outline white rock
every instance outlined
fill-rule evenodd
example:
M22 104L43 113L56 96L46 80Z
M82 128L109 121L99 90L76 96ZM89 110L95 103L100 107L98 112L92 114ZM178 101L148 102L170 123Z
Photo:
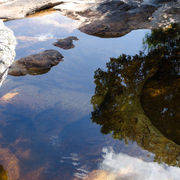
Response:
M15 56L15 48L17 44L16 38L15 37L13 31L6 27L3 22L4 21L0 20L0 85L1 87L2 83L5 79L7 75L9 66L11 65L14 60Z

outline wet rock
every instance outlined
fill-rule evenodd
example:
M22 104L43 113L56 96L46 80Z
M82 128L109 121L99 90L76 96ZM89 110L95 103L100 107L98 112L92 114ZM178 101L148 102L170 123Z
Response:
M95 2L93 1L78 1L78 0L74 2L64 1L64 3L60 5L55 7L55 9L60 10L60 13L66 16L80 21L79 29L83 32L88 34L97 36L102 37L117 37L122 36L126 34L132 30L139 29L150 29L160 27L165 27L173 22L179 22L180 5L180 1L162 1L156 0L152 1L146 0L142 1L138 0L135 1L131 0L121 1L107 0L101 1L99 0Z
M22 18L30 14L34 14L34 13L44 9L50 8L55 6L63 2L60 0L50 0L46 1L42 0L32 0L34 1L28 0L2 0L4 1L0 1L0 8L1 10L0 19L13 19Z
M77 41L79 39L77 37L71 36L72 37L68 37L63 39L58 39L57 38L58 42L53 43L53 45L59 47L63 49L71 49L75 47L74 43L73 45L73 40Z
M41 53L28 56L15 61L13 63L10 67L8 73L9 75L18 76L22 76L28 74L35 75L47 73L51 68L51 67L56 65L61 61L63 61L63 57L58 51L52 50L48 50L41 52Z
M0 19L0 85L1 87L2 83L5 79L6 78L9 66L11 65L14 60L15 56L15 49L17 42L13 32L8 28L5 26L4 25L2 21Z

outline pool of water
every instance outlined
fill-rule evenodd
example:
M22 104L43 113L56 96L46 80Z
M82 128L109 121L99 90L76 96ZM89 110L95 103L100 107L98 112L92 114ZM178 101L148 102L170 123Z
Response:
M8 75L0 90L0 112L1 116L0 123L0 135L1 141L0 148L2 153L0 155L0 162L7 171L9 178L13 180L38 180L42 179L63 180L84 179L89 174L99 169L115 172L121 170L119 177L123 174L127 175L134 163L139 167L132 173L137 173L144 167L149 170L149 180L154 172L153 167L159 168L158 164L153 164L154 155L136 144L136 142L126 141L112 138L110 134L106 135L101 134L101 126L91 122L91 115L92 109L91 98L94 94L95 89L94 78L94 73L98 68L105 69L107 63L111 57L117 58L121 53L134 55L142 49L142 41L145 36L151 30L136 30L120 38L110 38L106 39L87 35L76 29L78 22L62 16L57 12L48 15L4 22L6 26L13 30L18 42L16 49L16 59L47 50L52 49L59 51L64 57L64 61L60 62L57 66L52 67L48 73L36 76L30 75L16 77ZM69 50L65 50L55 46L51 43L70 36L76 36L79 40L74 42L75 47ZM148 172L142 172L133 178L139 179L144 176ZM172 170L166 170L167 175L172 174ZM156 172L157 177L163 175ZM122 164L122 162L128 162L128 164ZM118 176L117 173L114 178Z

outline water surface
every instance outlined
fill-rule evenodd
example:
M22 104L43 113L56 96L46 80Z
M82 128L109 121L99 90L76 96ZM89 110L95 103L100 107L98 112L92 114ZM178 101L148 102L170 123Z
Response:
M119 177L129 175L129 179L132 178L132 173L136 173L139 175L134 179L144 178L145 174L152 180L151 173L155 173L157 177L163 177L159 165L153 162L154 155L136 144L136 142L121 140L112 138L110 133L105 135L101 134L101 126L91 123L91 113L93 110L91 102L91 98L94 94L95 89L94 78L94 71L99 68L105 69L110 57L118 58L121 53L130 55L134 55L142 49L142 40L150 30L136 30L120 38L110 38L106 39L90 36L80 32L75 28L78 22L62 16L55 11L54 13L40 17L35 17L7 22L4 24L14 31L18 44L16 48L16 59L46 50L53 49L59 51L64 57L64 61L55 66L47 73L35 76L30 75L14 77L9 75L1 88L0 95L0 114L1 112L0 127L1 149L0 162L6 170L10 179L29 179L38 180L43 179L64 180L83 179L90 173L98 169L111 171L115 172L114 180L119 171ZM53 46L57 39L62 39L70 36L76 36L79 40L74 42L75 48L66 50ZM162 169L169 177L179 169ZM135 162L138 166L137 170L127 171L130 167L132 168ZM148 175L145 170L139 171L144 167L149 169ZM153 170L154 165L157 168Z

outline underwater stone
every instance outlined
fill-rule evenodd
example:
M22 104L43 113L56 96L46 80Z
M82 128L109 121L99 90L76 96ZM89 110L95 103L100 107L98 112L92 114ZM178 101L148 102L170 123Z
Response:
M74 43L73 45L73 40L78 41L76 40L80 40L76 37L74 36L70 36L72 37L68 37L63 39L57 39L57 42L53 43L53 45L59 47L63 49L71 49L75 47Z
M13 62L14 63L10 66L8 74L10 75L17 76L22 76L28 74L35 75L47 73L51 68L51 67L56 65L61 61L63 61L63 57L62 54L57 51L53 50L47 50L38 54L34 54L20 59Z

